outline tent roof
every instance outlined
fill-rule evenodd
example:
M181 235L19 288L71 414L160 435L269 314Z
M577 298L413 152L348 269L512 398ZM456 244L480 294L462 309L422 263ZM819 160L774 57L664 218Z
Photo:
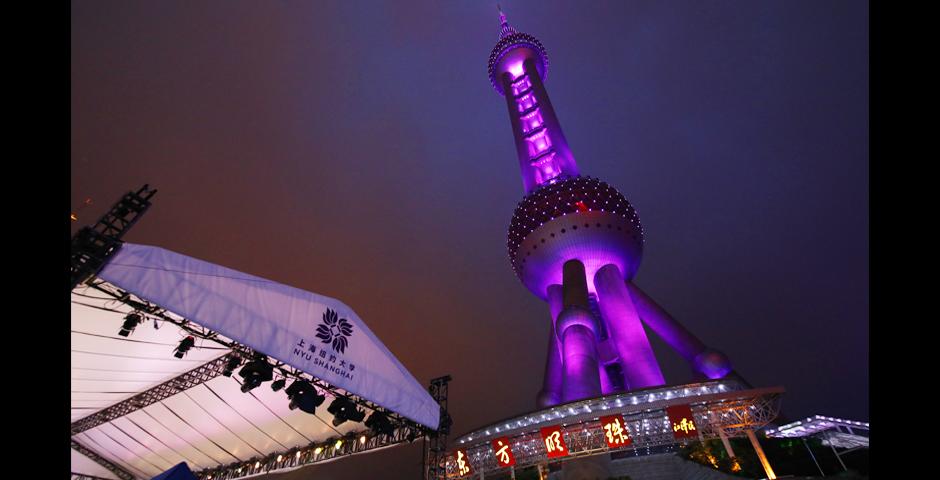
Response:
M278 452L327 441L365 427L352 421L333 427L333 415L327 412L329 397L314 415L289 409L285 391L273 392L267 383L244 394L239 390L242 380L238 375L220 376L73 436L73 440L139 478L151 478L183 462L196 471L237 462L246 462ZM173 323L147 318L127 337L117 335L126 316L133 308L92 287L81 286L72 291L71 324L71 405L73 422L129 398L229 353L230 349L200 338L183 359L174 358L173 351L187 333ZM181 285L193 279L159 276L141 268L122 278L125 271L113 269L98 277L108 286L117 287L167 309L168 316L187 319L221 334L230 333L214 323L211 304L199 301L201 295L219 299L212 287L187 289ZM354 354L362 376L375 371L382 383L353 385L367 389L377 384L387 388L388 379L398 375L405 394L389 398L419 399L415 379L408 373L346 305L339 315L353 323L357 337L352 337L345 352ZM244 295L229 296L221 307L227 315L236 307L250 310L260 318L289 302L294 312L299 304L317 309L317 302L341 302L264 280L264 288L278 288L279 299L266 294L263 288ZM187 266L176 265L166 270L184 271L189 267L224 269L160 249L126 244L114 259L124 270L129 265L140 265L141 254L169 255L168 263L185 258ZM112 473L73 449L72 471L104 478L116 478ZM186 309L191 305L164 298L148 286L162 285L203 307L195 315ZM256 348L237 331L228 338L271 355L269 348ZM316 342L314 322L304 337ZM262 329L272 335L280 327L274 323ZM292 365L322 379L319 371ZM354 392L377 404L376 398ZM345 386L331 380L332 385L352 391ZM241 278L258 278L235 272Z

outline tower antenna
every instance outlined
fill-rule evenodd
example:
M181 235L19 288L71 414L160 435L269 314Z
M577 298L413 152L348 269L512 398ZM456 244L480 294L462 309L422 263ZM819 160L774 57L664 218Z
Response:
M511 26L509 26L507 18L504 12L503 12L499 3L497 3L497 8L499 13L500 29L500 39L516 32Z

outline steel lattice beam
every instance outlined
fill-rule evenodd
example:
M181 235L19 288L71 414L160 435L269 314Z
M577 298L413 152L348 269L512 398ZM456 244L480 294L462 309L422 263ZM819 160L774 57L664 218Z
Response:
M71 440L71 447L77 451L110 471L123 480L133 480L136 478L133 475L99 455L95 452L85 447L74 440Z
M221 375L229 358L238 353L229 353L187 372L127 399L81 419L71 424L71 434L75 435L163 400L169 397L208 381Z
M311 443L304 447L276 453L260 458L256 457L244 462L236 462L219 467L202 470L194 474L201 480L230 480L285 469L292 469L379 449L414 441L425 435L426 431L410 426L405 426L395 430L393 435L375 435L367 431L350 433L340 438L334 438L321 442ZM336 447L336 441L341 441L340 447Z
M151 204L149 200L157 191L149 189L149 185L145 185L136 192L128 192L105 214L98 221L95 225L81 228L71 240L70 285L72 289L98 272L106 262L107 258L113 254L121 245L121 239L127 232L149 208Z
M437 432L429 432L424 444L424 480L438 479L443 473L443 465L446 455L447 436L449 435L452 422L448 409L448 385L451 377L448 375L430 380L429 392L439 405L441 410L439 428Z
M102 477L79 473L75 472L71 472L71 480L109 480Z

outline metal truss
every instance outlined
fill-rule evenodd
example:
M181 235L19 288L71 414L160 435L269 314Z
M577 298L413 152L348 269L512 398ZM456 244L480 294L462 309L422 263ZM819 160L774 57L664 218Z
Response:
M448 383L452 378L448 375L430 380L429 392L439 405L441 410L439 427L436 432L429 432L425 440L423 456L424 463L423 480L430 480L438 478L444 473L442 466L446 457L447 436L449 435L452 424L452 419L449 414L447 405L448 401Z
M99 455L95 452L85 447L74 440L71 440L71 447L77 451L110 471L123 480L134 480L134 476L128 472Z
M94 225L81 228L71 240L70 279L70 288L74 288L98 272L105 263L108 257L114 253L122 244L121 239L126 233L139 219L151 205L149 199L156 193L155 189L151 190L147 184L135 192L128 192Z
M410 426L406 426L396 429L393 435L376 435L368 430L350 433L341 437L334 437L322 442L315 442L303 447L269 455L262 458L256 457L244 462L236 462L219 467L202 470L194 474L201 480L230 480L285 469L293 469L308 465L317 464L357 454L414 441L426 434L426 429L421 429Z
M227 363L230 358L240 356L236 351L218 358L136 395L81 419L71 424L71 434L75 435L158 402L183 391L209 381L221 375Z
M598 416L621 414L630 432L631 444L623 448L610 449L607 444L604 430L598 418L561 420L563 437L568 448L568 456L553 460L549 460L538 428L508 434L516 467L523 467L587 456L679 444L719 437L719 429L729 437L745 436L747 430L754 430L764 427L778 415L782 389L761 389L756 390L727 392L723 395L705 395L699 398L679 399L666 402L657 401L632 409L612 409L594 413ZM684 402L690 404L695 423L698 427L698 438L679 440L675 438L665 408L671 404L679 404ZM507 470L498 465L488 437L467 446L465 452L475 474L482 473L486 475ZM456 463L452 455L445 458L445 474L436 478L441 479L458 478Z
M102 477L73 472L71 472L70 480L109 480Z
M696 416L697 421L701 420L703 425L703 434L709 437L718 436L718 428L722 429L728 437L744 436L746 430L757 430L767 425L778 415L780 406L780 394L768 394L695 407L693 407L693 412Z

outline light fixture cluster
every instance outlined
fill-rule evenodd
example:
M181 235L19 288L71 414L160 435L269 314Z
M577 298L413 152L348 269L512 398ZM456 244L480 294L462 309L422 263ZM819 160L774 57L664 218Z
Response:
M309 381L303 378L296 378L287 386L288 374L280 369L279 378L275 379L275 367L270 363L265 355L256 353L252 360L244 364L237 374L243 379L240 390L245 394L265 383L271 381L270 388L276 392L283 389L289 400L289 409L294 410L298 409L315 416L317 407L321 406L326 399L325 394L321 392ZM333 415L332 426L338 426L349 421L357 423L364 421L366 413L354 400L347 396L337 395L327 408L328 412ZM385 412L376 409L363 424L376 435L393 436L397 427ZM230 378L242 361L238 354L232 354L221 373Z
M341 437L334 437L299 448L292 449L262 458L255 457L245 461L234 463L209 470L198 472L197 476L204 480L237 478L334 458L341 455L356 453L386 444L382 442L369 444L370 439L380 439L379 434L375 432L378 427L370 427L373 433L361 432L351 432ZM387 439L394 442L403 438L393 438L395 429L384 413L377 411L366 420L367 425L380 424L387 421L390 428L385 432L391 436ZM420 434L412 427L403 440L414 441Z

